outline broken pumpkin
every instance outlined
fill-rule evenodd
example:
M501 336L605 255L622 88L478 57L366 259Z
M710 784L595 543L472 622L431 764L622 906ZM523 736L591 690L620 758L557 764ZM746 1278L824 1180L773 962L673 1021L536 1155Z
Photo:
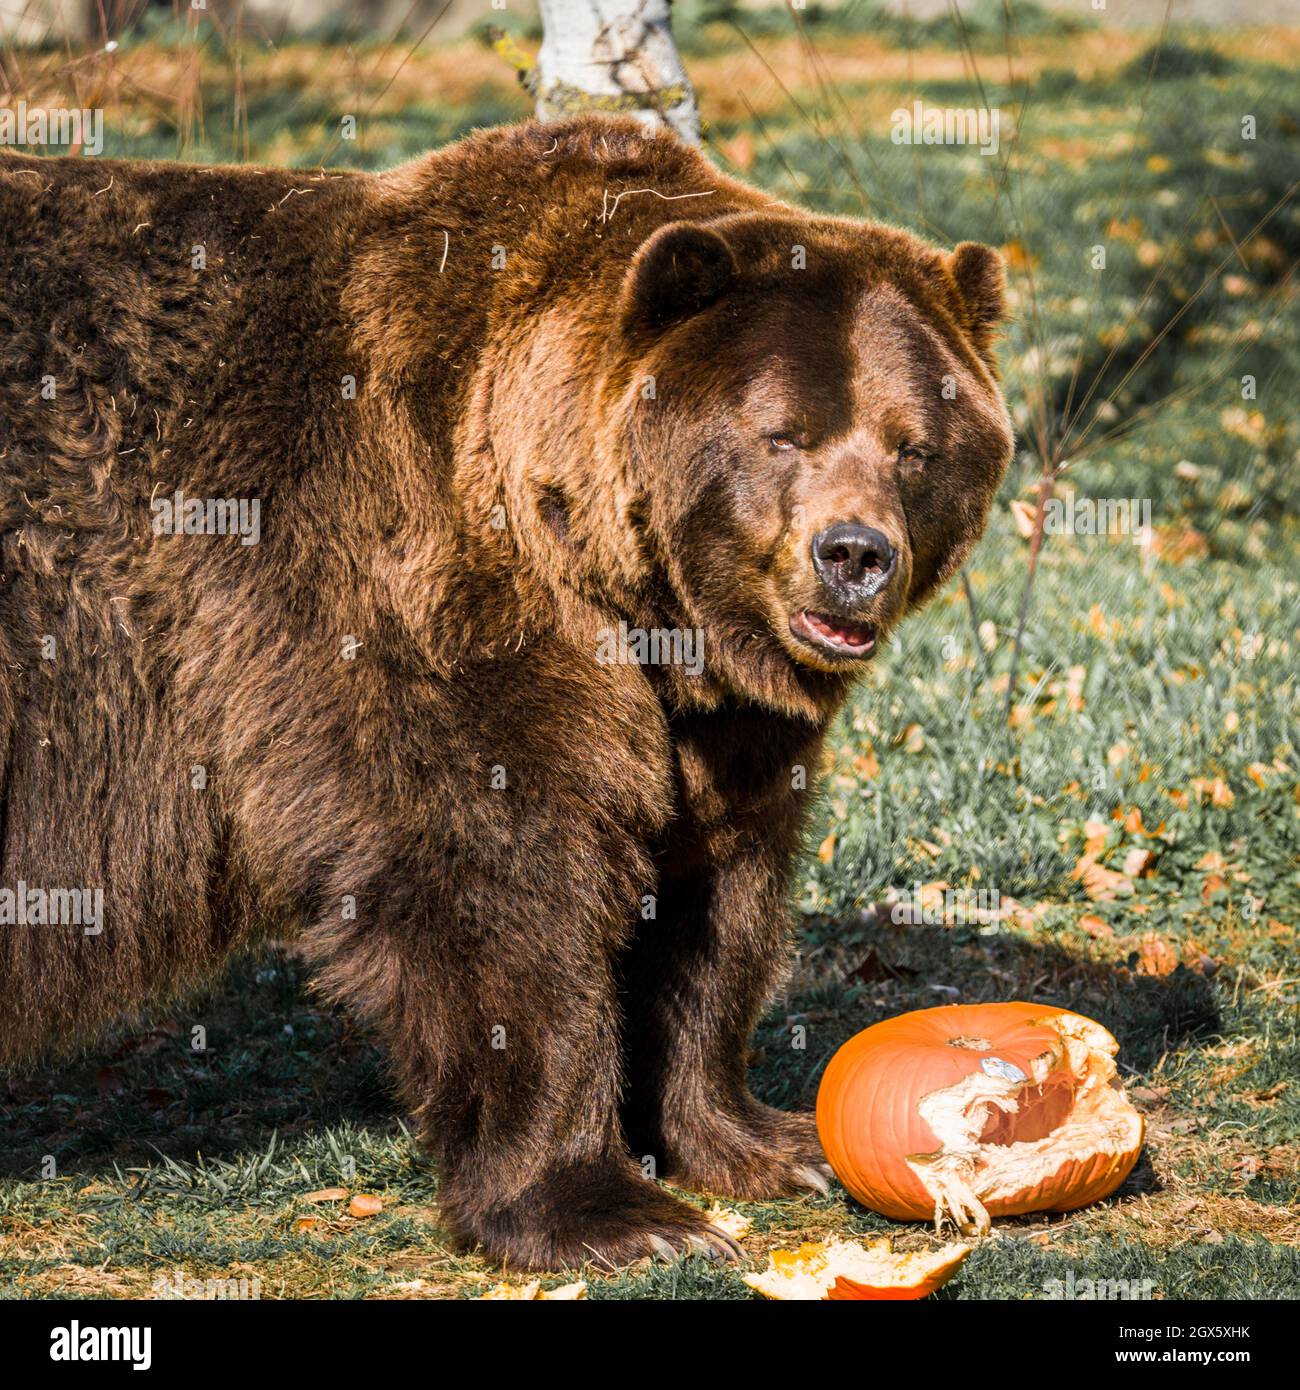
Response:
M896 1219L934 1219L938 1229L948 1220L966 1234L986 1233L992 1217L1078 1208L1112 1194L1135 1165L1143 1142L1143 1118L1127 1099L1117 1077L1115 1038L1098 1023L1076 1014L1041 1004L1013 1003L944 1006L909 1013L874 1025L848 1041L833 1057L823 1076L817 1102L817 1125L827 1160L850 1193L867 1207Z
M768 1298L786 1301L914 1300L924 1298L949 1281L969 1253L971 1246L954 1242L935 1251L893 1252L888 1239L875 1239L864 1245L834 1238L824 1243L804 1243L797 1251L778 1250L771 1252L768 1269L761 1274L744 1276L744 1282Z

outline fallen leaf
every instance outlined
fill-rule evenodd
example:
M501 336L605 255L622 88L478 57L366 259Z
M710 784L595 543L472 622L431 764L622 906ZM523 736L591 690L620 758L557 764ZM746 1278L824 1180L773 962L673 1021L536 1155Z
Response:
M1010 271L1022 273L1036 267L1040 264L1039 258L1031 254L1020 240L1010 240L1001 247L1001 253Z
M754 141L748 131L742 131L730 140L717 142L718 147L726 157L741 171L748 171L753 165L755 153Z
M852 763L853 770L864 780L872 780L879 776L880 766L874 751L869 747L866 752L853 758Z
M1270 1087L1238 1097L1253 1108L1271 1105L1287 1092L1288 1086L1287 1081L1280 1081Z
M1151 977L1162 977L1170 974L1179 966L1179 957L1172 947L1155 933L1148 933L1139 938L1130 938L1120 944L1129 948L1127 962L1136 974Z
M1148 849L1137 847L1129 850L1123 862L1123 873L1131 878L1149 877L1154 873L1156 854Z
M1084 849L1085 855L1097 856L1103 850L1111 829L1105 822L1091 819L1085 823L1084 830L1085 838Z
M1132 881L1124 875L1109 869L1098 863L1093 856L1085 854L1078 862L1071 876L1082 884L1086 894L1096 901L1108 901L1120 896L1131 894L1135 890Z
M1223 877L1217 874L1208 874L1202 888L1201 896L1204 902L1210 902L1217 893L1227 890L1229 885Z
M1024 539L1028 540L1033 536L1037 522L1037 506L1019 499L1013 499L1010 503L1010 509L1015 527L1019 535Z
M174 1021L170 1021L152 1029L147 1033L129 1036L120 1043L113 1054L115 1058L120 1059L132 1053L149 1054L159 1050L180 1034L180 1024Z
M353 1197L349 1203L348 1210L351 1215L358 1218L368 1218L380 1214L383 1209L383 1202L379 1197L372 1194L359 1193Z
M1203 802L1208 800L1211 805L1219 807L1231 806L1235 798L1231 789L1222 779L1217 777L1212 779L1196 778L1192 780L1192 789L1199 801Z
M349 1195L346 1189L336 1187L319 1190L306 1194L301 1200L311 1203L334 1202L346 1199Z
M98 1069L96 1075L96 1085L98 1092L102 1095L112 1095L121 1094L125 1089L125 1079L122 1073L116 1068L105 1066Z
M998 910L993 913L975 913L976 919L984 924L1001 921L1021 930L1032 931L1040 925L1042 919L1053 905L1045 901L1038 902L1031 908L1027 908L1019 901L1008 896L1002 896L999 901Z
M917 971L895 966L885 961L873 945L856 969L850 973L849 978L856 979L863 983L874 983L889 980L898 980L905 975L915 975Z
M1204 535L1191 526L1182 525L1155 527L1151 545L1156 553L1164 562L1175 565L1205 558L1209 552L1208 541Z
M1189 525L1157 525L1151 540L1151 546L1166 564L1185 564L1191 560L1204 560L1210 553L1210 544L1202 533Z

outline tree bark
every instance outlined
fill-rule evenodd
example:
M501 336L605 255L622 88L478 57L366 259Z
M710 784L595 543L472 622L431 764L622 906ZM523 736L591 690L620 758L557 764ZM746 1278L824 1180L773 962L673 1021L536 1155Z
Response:
M699 119L692 88L672 36L670 0L538 0L545 33L536 68L537 117L555 119L582 111L627 112L649 126L667 125L683 139L697 145L700 139Z

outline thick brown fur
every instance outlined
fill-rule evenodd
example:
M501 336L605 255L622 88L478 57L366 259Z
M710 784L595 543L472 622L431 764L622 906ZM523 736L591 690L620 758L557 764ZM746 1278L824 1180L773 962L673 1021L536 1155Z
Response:
M884 632L949 577L979 535L1011 444L989 350L1001 306L1001 270L991 252L967 244L949 257L899 230L807 214L722 176L697 153L624 120L584 119L486 132L381 176L0 156L0 884L103 887L105 929L0 925L0 1064L87 1043L117 1019L193 986L261 937L299 930L321 987L375 1021L422 1135L441 1155L441 1209L457 1235L518 1266L552 1266L725 1240L643 1174L643 1155L678 1183L742 1198L790 1193L819 1179L812 1121L761 1107L745 1085L746 1042L787 961L786 884L823 735L859 668L800 646L787 618L818 598L808 539L844 516L884 528L900 548L897 578L863 615ZM261 542L216 535L154 535L152 498L258 498ZM617 627L702 631L703 669L597 660L603 637Z

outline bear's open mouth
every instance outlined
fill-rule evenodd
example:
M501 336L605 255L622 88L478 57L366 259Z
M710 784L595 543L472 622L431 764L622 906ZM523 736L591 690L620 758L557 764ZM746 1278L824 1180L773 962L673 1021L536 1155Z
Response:
M852 658L865 658L872 655L876 646L877 628L873 625L853 622L810 610L802 610L790 618L790 630L797 637L821 651Z

